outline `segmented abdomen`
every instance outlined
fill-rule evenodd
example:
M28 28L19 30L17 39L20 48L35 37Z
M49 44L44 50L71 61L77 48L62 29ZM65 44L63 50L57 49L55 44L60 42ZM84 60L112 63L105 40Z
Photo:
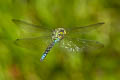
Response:
M52 47L54 46L55 42L52 42L47 48L43 54L40 60L41 61L43 61Z

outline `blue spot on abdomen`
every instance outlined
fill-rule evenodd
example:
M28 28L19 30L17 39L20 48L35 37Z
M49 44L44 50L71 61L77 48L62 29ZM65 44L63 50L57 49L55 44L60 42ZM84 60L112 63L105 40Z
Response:
M43 61L45 58L47 54L45 53L44 53L41 58L40 61Z

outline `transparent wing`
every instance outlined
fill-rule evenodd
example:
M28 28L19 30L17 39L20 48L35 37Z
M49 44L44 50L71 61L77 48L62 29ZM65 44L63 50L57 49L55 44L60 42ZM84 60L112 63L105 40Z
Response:
M25 32L40 32L47 31L48 32L52 30L48 28L47 28L44 26L35 25L21 20L13 19L12 20L13 22L20 27L21 27L21 29Z
M45 49L51 41L51 38L48 36L40 36L42 37L29 38L17 39L15 42L15 44L21 47L26 48L30 50L39 50L44 49L45 51Z
M67 49L67 51L74 52L80 53L79 52L84 50L87 51L91 51L102 48L103 47L105 46L101 43L97 41L92 40L80 39L73 38L69 39L64 39L60 42L60 46L63 48Z
M33 37L46 36L51 34L52 32L52 30L45 27L32 24L26 22L21 20L13 19L12 20L13 22L20 27L20 31L22 32L19 32L19 34L21 38L27 38L25 37L29 38L27 37Z
M67 50L68 54L70 52L74 53L75 52L76 53L81 51L83 49L77 46L77 45L72 42L73 41L63 39L59 44L62 49L62 50L66 52Z
M99 22L101 23L91 24L92 25L78 27L66 28L66 30L68 34L79 33L85 33L95 29L98 28L104 24L104 22Z

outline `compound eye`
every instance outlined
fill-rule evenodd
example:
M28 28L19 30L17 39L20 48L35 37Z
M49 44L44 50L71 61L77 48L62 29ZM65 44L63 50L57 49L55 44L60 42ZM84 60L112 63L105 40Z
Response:
M63 34L63 32L60 32L60 34Z
M60 32L58 35L61 36Z
M64 30L61 30L61 32L64 32Z

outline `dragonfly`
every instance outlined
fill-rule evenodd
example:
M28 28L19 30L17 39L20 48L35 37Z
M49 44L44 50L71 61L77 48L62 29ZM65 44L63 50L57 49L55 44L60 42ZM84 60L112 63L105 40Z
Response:
M21 29L22 29L29 34L35 33L39 33L39 35L34 37L33 38L34 34L32 37L19 38L15 40L15 42L17 45L25 47L27 44L27 48L31 48L30 47L37 49L38 46L38 49L43 47L42 46L42 42L47 42L46 44L47 46L45 47L47 47L44 51L40 59L40 61L42 61L46 58L47 54L48 54L55 44L59 43L62 48L66 49L71 52L79 52L84 49L86 50L90 48L90 49L94 49L93 50L97 48L98 49L104 46L103 44L97 41L93 40L81 39L78 37L72 37L69 35L73 34L73 36L76 32L78 36L79 34L84 33L85 33L95 29L98 28L104 24L104 22L100 22L95 24L91 24L86 26L75 27L63 28L63 27L52 29L53 28L48 28L43 26L37 25L24 21L16 19L12 19L13 22L17 25L21 27ZM41 42L41 43L36 42L38 41ZM49 44L48 42L46 41L49 41ZM33 41L35 42L32 42Z

